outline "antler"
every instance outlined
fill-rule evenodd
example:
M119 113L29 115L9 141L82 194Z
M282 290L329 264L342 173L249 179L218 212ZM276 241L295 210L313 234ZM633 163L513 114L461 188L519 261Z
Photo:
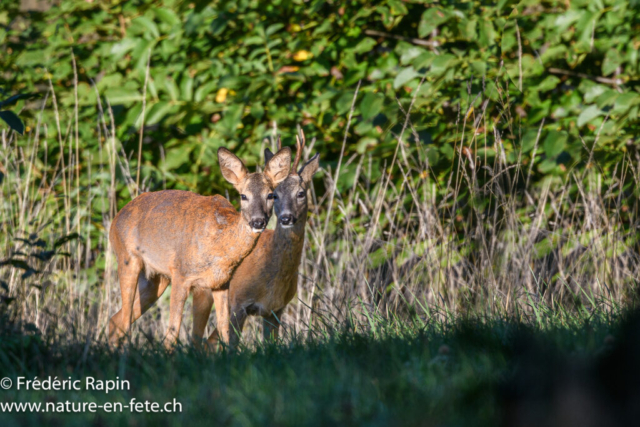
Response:
M305 138L303 130L301 129L302 142L301 143L300 139L297 134L296 137L296 153L293 165L291 170L291 174L296 174L297 172L298 165L302 155L303 149L305 145Z
M278 134L277 141L277 149L278 151L282 149L281 139L280 134Z

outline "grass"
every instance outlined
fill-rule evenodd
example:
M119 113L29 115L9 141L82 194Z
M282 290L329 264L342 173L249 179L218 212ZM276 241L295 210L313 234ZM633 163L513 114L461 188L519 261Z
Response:
M378 333L335 330L321 338L307 340L293 339L286 343L260 343L256 348L210 355L187 345L168 355L158 343L136 342L120 353L102 344L90 344L92 338L47 337L36 332L28 335L5 333L0 344L1 375L15 379L19 376L44 378L53 377L79 379L90 376L100 379L128 378L131 390L106 393L99 391L0 391L3 402L121 402L126 405L133 397L139 401L172 402L174 398L182 404L182 412L173 414L89 413L63 414L0 414L7 424L35 425L48 424L83 425L123 424L198 425L210 424L236 426L267 425L448 425L518 425L512 413L522 412L531 390L546 386L548 374L557 376L561 358L572 366L593 364L613 353L626 336L623 326L629 315L574 318L571 323L548 317L545 326L501 319L463 319L414 326L376 319ZM527 360L532 358L547 364L533 382L535 386L522 391L521 381L529 378ZM552 410L543 411L537 417L554 417ZM552 388L544 398L555 395Z

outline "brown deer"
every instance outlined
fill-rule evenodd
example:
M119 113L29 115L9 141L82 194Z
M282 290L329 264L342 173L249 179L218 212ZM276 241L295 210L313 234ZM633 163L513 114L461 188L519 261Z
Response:
M242 262L233 275L227 290L213 290L202 288L193 288L193 339L196 344L201 342L213 302L215 301L217 320L217 327L209 338L209 344L215 344L221 338L233 348L237 345L246 319L248 315L258 315L263 317L263 334L266 339L278 336L281 313L297 292L298 273L304 241L308 206L307 191L309 184L320 164L317 154L296 172L304 144L304 133L301 142L297 137L297 150L291 174L276 187L274 195L274 207L278 222L275 230L267 230L261 234L254 249ZM270 151L265 151L265 159L273 156ZM231 321L226 317L231 315Z
M219 148L218 158L223 176L241 195L240 213L221 195L206 197L186 191L168 190L142 194L126 205L115 217L110 229L110 241L116 253L123 308L109 320L109 338L113 344L130 330L131 324L145 312L162 294L171 282L170 315L165 344L169 349L175 344L180 330L184 305L191 289L221 290L226 286L237 266L253 249L260 234L265 228L271 215L275 187L289 175L292 150L285 148L280 150L266 162L264 173L249 173L241 160L225 148Z

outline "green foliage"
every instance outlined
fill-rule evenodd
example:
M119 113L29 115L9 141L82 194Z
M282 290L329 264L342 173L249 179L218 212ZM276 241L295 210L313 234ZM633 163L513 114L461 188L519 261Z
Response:
M8 110L4 111L0 110L0 118L13 130L21 134L24 134L25 127L21 119L13 112ZM21 99L27 99L35 97L33 94L19 94L10 97L0 102L0 109L10 106L16 103Z
M13 130L21 134L25 133L24 132L24 125L20 119L16 114L11 111L0 111L0 118Z
M75 99L72 53L77 61L79 113L82 157L86 161L100 144L96 128L97 94L114 108L117 136L128 154L137 150L147 63L150 59L143 151L143 171L152 177L152 188L162 185L158 172L168 174L168 185L206 192L222 191L214 151L223 144L258 164L263 140L276 122L286 144L292 144L296 126L302 126L307 136L317 138L316 149L325 163L336 162L356 82L363 81L346 152L372 155L374 166L382 167L393 154L393 142L404 122L404 113L415 95L411 118L417 141L409 141L410 151L425 143L429 148L429 165L439 181L457 167L456 143L474 147L495 129L503 134L505 151L517 153L524 148L513 135L537 129L543 117L543 149L536 152L533 183L548 174L563 174L586 163L584 144L590 148L600 132L594 156L605 171L620 161L628 150L635 149L640 103L638 57L640 12L627 1L575 2L524 2L515 8L511 2L452 2L448 3L383 1L322 2L194 1L91 2L70 0L45 12L21 13L14 2L4 2L0 9L0 43L4 85L9 90L47 90L49 80L67 89L58 95L63 116L70 120ZM466 120L468 140L458 141L457 123ZM505 91L505 71L513 81ZM505 116L499 106L510 108L511 114ZM492 101L485 110L480 110L486 98ZM519 55L516 22L523 56ZM522 77L522 93L516 92Z

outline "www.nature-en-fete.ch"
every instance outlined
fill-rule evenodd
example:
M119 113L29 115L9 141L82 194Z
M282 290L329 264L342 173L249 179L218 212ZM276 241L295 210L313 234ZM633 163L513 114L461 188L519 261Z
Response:
M137 400L133 397L128 403L118 402L108 402L102 403L83 401L58 400L47 397L45 402L40 401L22 402L0 402L0 413L73 413L96 412L101 411L107 413L129 412L134 413L167 413L182 412L182 404L174 399L163 403ZM69 378L63 379L51 376L42 379L19 377L14 380L8 377L2 378L0 382L0 389L9 390L13 388L18 391L57 391L61 392L72 391L97 391L107 394L113 391L130 391L130 381L122 380L118 377L114 380L101 380L86 376L83 380Z
M102 411L108 413L126 412L137 413L141 413L148 412L152 413L163 412L169 413L178 412L182 412L182 404L174 399L172 401L161 404L157 402L138 401L134 397L127 405L120 402L107 402L102 404L98 404L94 402L73 402L69 401L55 402L0 402L0 412L28 412L33 413L37 412L52 413L76 413L95 412Z

